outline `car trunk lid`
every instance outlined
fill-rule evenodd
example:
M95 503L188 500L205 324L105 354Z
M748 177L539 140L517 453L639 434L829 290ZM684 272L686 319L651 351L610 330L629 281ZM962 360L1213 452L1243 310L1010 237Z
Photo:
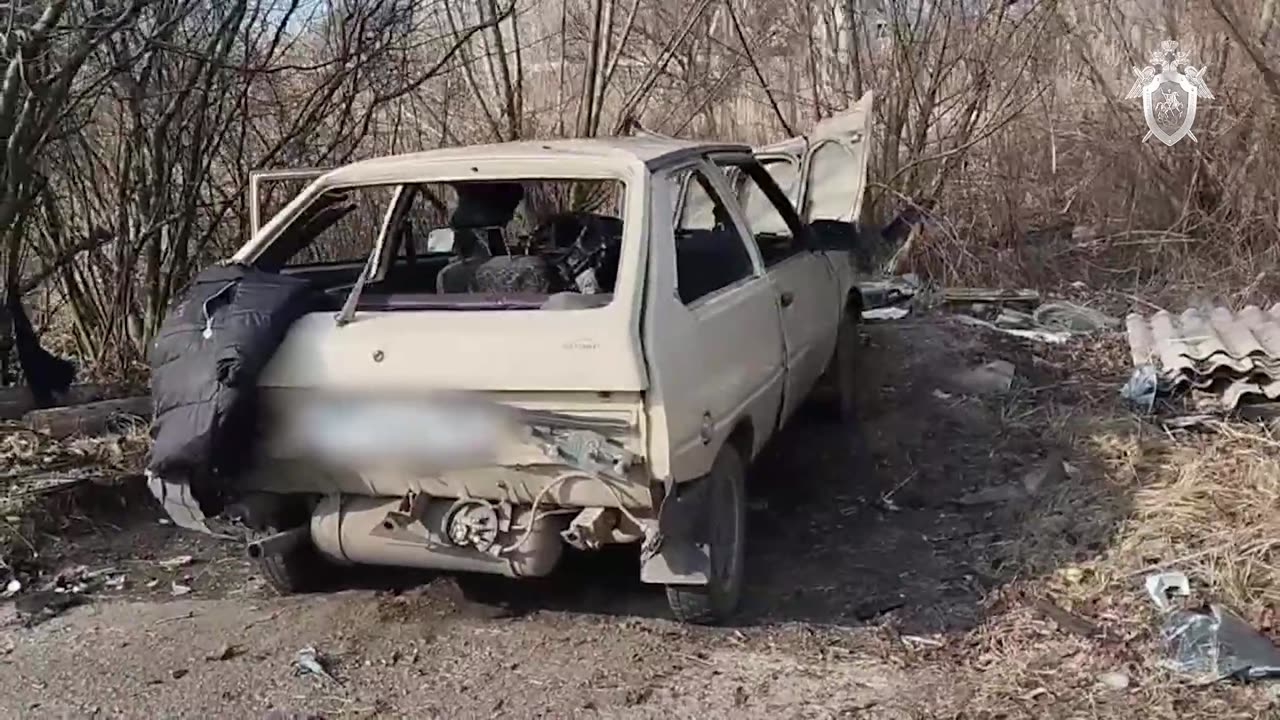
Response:
M604 307L584 310L481 310L359 311L348 324L339 325L331 312L310 313L295 323L258 382L261 387L345 391L389 392L411 394L441 390L540 392L551 391L584 392L644 391L648 383L623 303L616 302Z

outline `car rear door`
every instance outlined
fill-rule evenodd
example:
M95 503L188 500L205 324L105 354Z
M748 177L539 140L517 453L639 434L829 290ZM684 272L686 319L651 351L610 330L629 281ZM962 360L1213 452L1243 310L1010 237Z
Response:
M752 243L747 239L732 191L722 173L704 159L654 176L650 194L649 255L642 343L650 373L649 419L651 468L657 477L684 481L707 474L718 450L741 419L750 417L755 446L774 431L784 387L785 359L776 295Z
M769 170L751 156L743 154L723 154L712 157L717 165L724 169L732 180L735 198L751 237L759 252L768 278L774 290L783 330L787 369L781 419L784 423L792 416L821 376L833 351L842 305L839 294L838 278L828 258L808 245L808 234L786 195Z

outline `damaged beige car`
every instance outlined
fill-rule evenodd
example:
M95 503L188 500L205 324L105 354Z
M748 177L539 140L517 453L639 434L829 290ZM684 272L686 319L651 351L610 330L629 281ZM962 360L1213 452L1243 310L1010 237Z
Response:
M853 252L864 183L871 95L809 134L765 150L656 137L526 142L446 149L364 161L326 172L260 172L253 180L252 237L234 261L313 281L334 304L298 318L258 379L260 440L251 467L234 482L238 497L225 515L257 531L247 549L281 591L302 590L334 564L392 565L523 578L550 574L567 546L587 551L618 542L639 545L643 581L665 586L671 609L681 621L717 622L734 613L743 586L746 527L745 468L818 386L830 386L832 405L846 420L852 415L852 360L860 305ZM153 486L178 524L206 530L206 520L175 485L153 477ZM264 225L256 227L267 185L315 178Z

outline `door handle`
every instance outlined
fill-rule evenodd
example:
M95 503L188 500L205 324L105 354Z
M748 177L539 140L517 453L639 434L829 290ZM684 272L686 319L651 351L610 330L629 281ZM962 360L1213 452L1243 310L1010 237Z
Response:
M794 300L793 292L785 291L780 294L780 303L783 308L790 307Z

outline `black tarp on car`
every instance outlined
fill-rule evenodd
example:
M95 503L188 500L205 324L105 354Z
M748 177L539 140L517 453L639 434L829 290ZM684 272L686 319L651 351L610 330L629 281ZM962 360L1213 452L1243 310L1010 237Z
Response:
M199 274L165 319L149 353L154 411L149 472L169 480L186 480L206 513L215 513L221 484L244 468L255 434L257 378L278 348L293 322L317 305L319 295L308 281L234 263L212 267Z

